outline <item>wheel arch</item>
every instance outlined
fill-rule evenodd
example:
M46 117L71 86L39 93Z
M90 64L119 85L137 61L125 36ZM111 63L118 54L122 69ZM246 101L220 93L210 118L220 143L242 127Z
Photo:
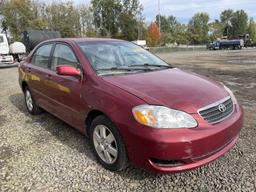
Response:
M22 81L21 86L23 92L24 92L26 87L28 87L28 85L26 81Z
M89 132L90 126L93 120L97 117L103 115L107 117L103 112L99 110L94 109L90 111L87 115L85 121L85 130L86 128L85 132L88 136L89 134Z

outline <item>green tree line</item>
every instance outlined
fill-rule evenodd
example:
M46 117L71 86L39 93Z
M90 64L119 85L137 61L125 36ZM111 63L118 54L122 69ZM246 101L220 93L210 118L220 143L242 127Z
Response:
M248 14L243 10L239 10L235 11L231 9L225 10L220 14L219 19L211 22L208 13L199 12L195 14L187 24L180 23L175 16L171 15L167 16L157 15L154 22L159 28L160 33L158 33L156 27L152 28L152 22L150 25L145 23L145 19L143 15L143 7L139 0L93 0L88 4L83 4L75 5L72 1L62 2L45 3L31 0L0 0L0 18L3 31L8 31L11 36L14 40L19 40L22 32L28 28L56 30L60 32L63 37L107 37L124 39L130 41L138 39L147 39L150 46L154 46L165 45L174 43L181 44L204 44L225 36L231 39L236 38L240 35L249 34L251 39L256 42L256 25L253 18L249 18ZM155 41L150 38L154 37ZM152 33L152 29L156 30ZM157 33L160 37L156 37Z
M50 4L29 0L0 0L0 14L2 17L2 29L5 29L9 31L13 39L17 40L20 39L21 33L28 28L56 30L60 32L63 37L80 37L89 36L120 38L128 40L135 40L138 38L143 38L144 32L144 21L142 15L142 6L138 0L92 0L90 4L86 5L87 4L75 5L72 1L64 2L54 2ZM141 26L141 30L137 29Z
M233 11L232 9L228 9L223 11L220 15L219 19L211 22L208 14L203 12L195 14L191 19L187 25L179 23L175 16L156 16L156 20L157 24L161 26L161 32L162 30L161 39L161 44L164 45L169 43L188 44L203 44L211 42L215 40L224 36L229 39L237 38L241 35L249 34L250 37L253 42L256 42L256 25L253 18L248 19L248 14L243 10Z

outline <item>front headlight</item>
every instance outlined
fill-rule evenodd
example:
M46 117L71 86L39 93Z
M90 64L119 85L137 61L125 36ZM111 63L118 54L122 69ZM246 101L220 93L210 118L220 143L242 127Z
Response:
M232 91L227 87L223 84L223 85L225 89L229 94L233 102L233 104L237 104L237 100Z
M197 123L195 119L190 115L184 112L176 110L171 109L163 106L145 105L141 105L133 108L132 112L136 121L144 125L146 125L155 128L193 128L197 126Z

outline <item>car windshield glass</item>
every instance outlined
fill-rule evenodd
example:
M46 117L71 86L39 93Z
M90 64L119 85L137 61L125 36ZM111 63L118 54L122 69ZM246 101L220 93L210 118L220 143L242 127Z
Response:
M115 41L109 42L111 41L106 41L102 42L88 42L78 43L83 53L85 54L94 70L100 75L108 74L123 73L133 73L145 71L149 71L170 68L171 66L149 52L139 46L129 42Z

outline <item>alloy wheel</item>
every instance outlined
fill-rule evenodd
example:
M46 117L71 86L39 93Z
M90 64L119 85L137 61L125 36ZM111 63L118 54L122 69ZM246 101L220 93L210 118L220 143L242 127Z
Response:
M31 94L29 90L28 91L27 89L25 94L27 109L28 107L29 111L32 111L33 109L33 102Z
M94 130L93 133L93 143L97 153L101 159L103 161L108 164L113 164L117 160L118 154L118 149L116 140L112 132L104 125L97 125Z

